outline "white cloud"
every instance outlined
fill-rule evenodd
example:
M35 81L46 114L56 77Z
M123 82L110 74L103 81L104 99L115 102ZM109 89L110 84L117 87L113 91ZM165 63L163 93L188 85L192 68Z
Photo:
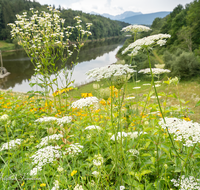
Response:
M192 2L192 0L99 0L101 1L93 0L36 0L42 4L49 4L53 5L54 4L57 8L59 4L60 6L66 8L70 8L76 10L81 10L84 12L90 12L94 11L100 13L100 14L104 13L108 13L114 15L120 14L124 12L125 11L132 11L136 12L140 11L143 13L149 13L163 11L171 11L179 4L185 5L186 4Z

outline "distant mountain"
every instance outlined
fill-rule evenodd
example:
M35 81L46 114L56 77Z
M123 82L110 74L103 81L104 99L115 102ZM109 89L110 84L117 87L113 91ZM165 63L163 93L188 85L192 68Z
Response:
M128 17L124 19L121 19L119 20L130 24L138 24L151 25L153 22L155 18L160 17L158 18L163 18L169 14L171 13L169 12L168 12L162 11L164 12L159 12L147 14L142 14L129 17Z
M101 14L95 12L91 12L91 14L100 15L111 19L112 20L121 20L126 18L127 17L135 16L136 15L141 15L142 13L141 12L137 12L127 11L123 13L115 16L105 13Z

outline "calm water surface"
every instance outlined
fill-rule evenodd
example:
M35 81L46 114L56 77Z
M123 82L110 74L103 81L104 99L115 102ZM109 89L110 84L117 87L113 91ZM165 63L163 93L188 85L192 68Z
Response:
M72 77L72 80L75 80L75 84L76 86L90 82L86 78L88 77L84 74L88 71L94 68L105 66L116 62L117 60L115 56L120 47L123 45L125 39L111 39L109 40L96 42L92 42L84 46L80 53L78 63L73 69L74 69ZM14 91L23 92L27 92L33 90L40 90L39 87L30 87L29 84L34 78L33 76L34 72L34 68L30 60L27 56L24 51L18 51L12 54L3 53L3 62L4 66L11 74L5 78L0 80L0 89L11 89ZM59 84L59 88L64 87L60 80ZM72 69L68 65L67 68ZM64 76L62 76L64 80Z

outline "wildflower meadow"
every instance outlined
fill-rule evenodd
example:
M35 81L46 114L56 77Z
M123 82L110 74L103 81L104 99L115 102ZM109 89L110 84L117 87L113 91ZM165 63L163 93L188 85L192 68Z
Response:
M39 13L31 8L33 16L28 18L26 13L17 16L18 20L15 24L10 24L13 38L17 38L34 64L37 81L34 85L40 85L44 91L30 92L26 94L17 93L10 91L0 91L0 129L1 133L0 146L0 167L1 177L0 189L10 190L17 189L29 190L33 189L68 190L151 190L179 189L183 190L200 189L199 163L200 147L200 124L187 117L192 112L181 97L177 87L176 93L170 93L171 86L179 87L179 78L167 78L167 74L171 71L166 69L152 68L149 55L153 48L165 45L170 34L158 34L136 40L121 53L130 55L130 59L140 51L148 55L149 67L138 72L151 77L151 82L141 85L137 78L135 67L125 64L115 64L87 71L88 78L94 79L95 97L92 92L83 93L81 98L70 96L70 92L76 90L73 86L73 81L69 81L72 71L68 71L65 65L66 60L75 52L77 53L84 44L84 40L90 35L89 29L90 23L82 27L80 18L76 16L77 26L65 28L63 27L64 20L60 20L59 13L50 7L48 13ZM60 69L56 64L58 60L62 61L62 71L66 78L63 82L63 88L58 88L59 73ZM126 27L123 31L129 30L136 35L138 32L151 30L147 27L137 26ZM74 31L77 36L77 42L70 46L69 37ZM128 93L128 85L133 80L132 93ZM146 90L142 95L138 92L143 86ZM167 89L164 93L158 89L163 86ZM51 73L55 73L55 79L50 77ZM174 98L177 105L171 103ZM194 106L200 106L198 100ZM103 82L107 87L101 86ZM71 64L76 65L76 61Z

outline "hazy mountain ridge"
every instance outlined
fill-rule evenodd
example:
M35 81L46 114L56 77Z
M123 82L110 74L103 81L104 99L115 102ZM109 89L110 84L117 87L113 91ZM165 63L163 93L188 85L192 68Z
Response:
M129 17L137 15L141 15L143 13L140 12L126 11L124 13L114 16L107 13L100 14L92 11L90 14L99 15L109 18L112 20L121 20L126 18Z
M158 18L163 18L169 14L170 14L170 12L164 11L152 13L146 14L142 14L141 12L137 12L127 11L123 13L115 16L105 13L104 14L100 14L95 12L91 12L91 14L100 15L111 19L112 20L116 20L124 22L131 24L138 24L151 25L153 22L155 18L160 17Z
M119 20L130 24L138 24L151 25L153 22L155 18L160 17L158 18L163 18L169 14L170 14L170 12L164 11L160 12L145 14L137 15L125 18L126 19L123 19Z

